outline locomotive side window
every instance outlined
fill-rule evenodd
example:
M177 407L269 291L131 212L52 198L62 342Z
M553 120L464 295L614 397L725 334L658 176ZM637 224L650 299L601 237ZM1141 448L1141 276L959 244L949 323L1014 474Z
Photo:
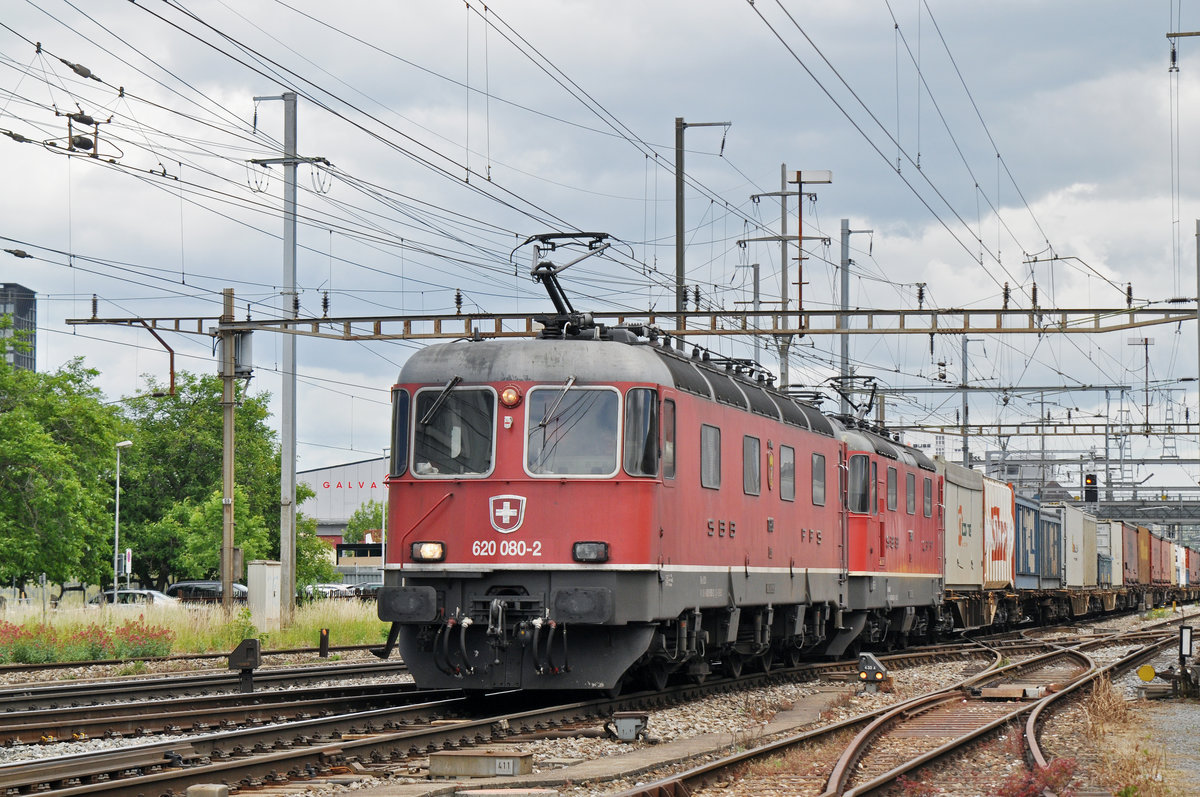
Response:
M933 503L932 496L932 480L929 478L924 478L924 517L932 517L932 507Z
M892 467L888 467L887 472L887 509L890 511L896 511L898 504L898 473L896 468Z
M390 476L399 476L405 472L407 465L408 439L409 393L402 389L393 389L392 394L392 436L389 469Z
M796 476L795 469L795 452L793 448L785 445L780 445L780 499L787 501L795 501Z
M867 455L857 454L849 457L848 492L848 509L852 512L865 514L870 511L870 501L872 494L872 487L870 473L870 465Z
M916 513L916 479L915 474L910 473L906 475L906 509L908 514L913 515Z
M657 393L654 389L635 388L629 390L626 395L624 430L624 469L630 476L656 476L658 467L658 410Z
M484 475L492 470L495 405L495 393L489 389L469 388L449 390L425 389L417 393L415 418L419 419L414 430L413 453L413 474L420 476L443 476Z
M824 455L814 453L812 456L812 501L814 505L820 506L824 506L826 502L826 464Z
M675 401L667 399L663 401L662 411L663 445L662 459L663 463L663 477L675 479L676 471L676 442Z
M716 489L720 487L721 470L720 455L720 429L707 425L701 425L701 481L702 487Z
M528 395L527 469L533 475L613 475L617 470L618 412L619 396L614 390L606 389L549 387L532 389Z
M761 495L761 442L757 437L743 436L743 485L744 493L748 495Z

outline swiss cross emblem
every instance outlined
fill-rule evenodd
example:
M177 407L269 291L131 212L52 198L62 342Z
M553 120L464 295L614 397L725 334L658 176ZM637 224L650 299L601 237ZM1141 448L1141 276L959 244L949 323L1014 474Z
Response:
M526 500L525 496L515 495L497 495L489 498L490 521L493 528L504 535L517 531L523 523Z

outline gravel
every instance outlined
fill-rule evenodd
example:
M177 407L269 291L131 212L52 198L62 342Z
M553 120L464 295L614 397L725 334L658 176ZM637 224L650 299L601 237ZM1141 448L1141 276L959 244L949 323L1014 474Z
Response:
M510 742L506 745L533 754L535 771L549 771L577 761L616 756L653 744L704 734L728 735L726 747L757 745L769 719L798 700L835 689L822 721L835 721L921 694L961 679L965 668L978 666L974 660L911 667L893 672L894 690L889 692L854 694L855 686L838 681L782 685L714 696L685 705L649 711L648 740L625 744L605 738L577 737ZM968 758L946 764L942 774L933 776L934 795L975 795L995 792L1006 776L1021 770L1019 740L1005 733L976 749ZM1200 737L1200 713L1193 704L1139 703L1136 708L1138 721L1159 730L1175 763L1193 783L1200 782L1200 759L1195 750L1195 739ZM144 737L140 739L93 740L69 745L27 746L0 750L0 763L138 743L167 737ZM1049 744L1078 751L1088 745L1082 710L1065 713L1048 728ZM114 667L81 667L65 675L60 671L26 673L23 678L14 672L0 672L0 684L32 680L108 677ZM610 793L631 786L632 782L617 781L588 787L573 786L560 789L562 797L582 797ZM224 660L171 663L147 668L151 673L198 669L224 669ZM1132 630L1147 624L1135 615L1103 621L1098 626L1110 630ZM327 786L289 793L297 797L327 797L348 792L351 788ZM1130 646L1115 644L1091 653L1101 664L1122 656ZM1135 674L1120 678L1116 683L1128 700L1136 699L1138 681ZM271 664L328 663L311 655L298 655L283 663L272 657ZM1173 651L1155 663L1156 668L1175 663L1176 655ZM1058 633L1062 639L1079 639L1079 630ZM1100 752L1080 764L1094 769ZM344 653L343 659L369 656L365 651ZM369 781L354 787L355 791L379 783ZM732 783L723 794L740 794ZM770 792L754 791L757 797Z

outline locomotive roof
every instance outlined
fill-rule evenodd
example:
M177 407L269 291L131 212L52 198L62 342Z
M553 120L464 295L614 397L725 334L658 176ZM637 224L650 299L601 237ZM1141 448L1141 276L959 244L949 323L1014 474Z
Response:
M457 341L429 346L412 354L400 370L400 382L441 384L457 374L467 383L506 381L561 381L567 374L575 377L578 383L622 381L672 385L678 389L832 437L836 434L834 423L814 407L795 400L776 390L770 390L698 358L689 358L657 345L599 340L536 340L509 340Z
M523 381L561 381L568 375L574 375L578 382L640 381L673 384L671 374L650 346L615 345L610 342L590 340L555 341L549 340L486 340L482 341L458 341L428 346L412 354L401 368L400 382L443 383L456 374L466 382Z

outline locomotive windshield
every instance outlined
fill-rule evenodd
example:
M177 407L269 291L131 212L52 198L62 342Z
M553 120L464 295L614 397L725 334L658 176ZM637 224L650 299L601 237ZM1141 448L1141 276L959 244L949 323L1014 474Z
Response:
M612 475L617 469L618 413L618 394L610 389L548 387L531 389L528 399L527 467L530 473L540 475Z
M413 453L413 472L419 476L443 476L482 475L491 471L492 466L495 405L495 395L491 390L478 388L449 390L426 389L417 393L414 417L418 420L414 430Z

